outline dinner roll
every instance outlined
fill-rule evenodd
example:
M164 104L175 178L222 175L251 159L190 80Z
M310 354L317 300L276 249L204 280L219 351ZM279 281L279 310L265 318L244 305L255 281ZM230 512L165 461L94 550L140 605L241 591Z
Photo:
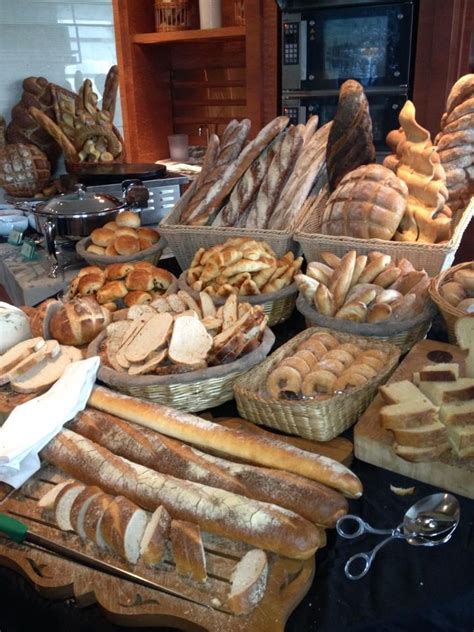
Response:
M123 211L117 215L116 222L120 227L125 227L136 228L140 227L140 219L139 215L131 211Z
M98 228L93 230L90 236L92 243L97 246L106 247L113 244L115 239L115 232L106 228Z
M106 228L114 231L118 229L118 225L115 221L111 221L104 224L103 228Z
M115 232L115 236L116 238L123 235L128 235L133 237L138 238L138 235L136 230L132 228L124 227L119 227Z
M114 245L110 245L106 247L105 252L106 256L118 256L119 254L115 248L115 246Z
M148 227L141 227L137 229L138 239L143 238L149 240L153 244L155 243L159 240L160 236L158 232L158 231Z
M138 239L129 235L122 235L117 238L113 244L116 251L119 255L132 255L140 251L140 244Z
M105 255L106 250L104 247L98 246L94 244L89 245L85 251L95 254L101 255Z

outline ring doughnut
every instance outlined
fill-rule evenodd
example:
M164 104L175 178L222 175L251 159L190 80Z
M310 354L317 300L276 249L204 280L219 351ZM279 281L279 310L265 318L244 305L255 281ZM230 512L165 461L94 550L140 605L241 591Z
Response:
M299 357L303 359L308 365L311 368L317 361L316 355L311 351L307 349L299 349L294 355L294 357Z
M358 363L351 365L350 370L365 376L368 380L377 375L378 371L370 365L360 362L356 362Z
M319 332L311 336L310 340L314 339L319 341L323 343L328 350L332 350L340 344L338 340L332 335L328 333L324 332Z
M298 350L308 350L312 352L315 356L317 360L322 358L326 354L328 350L324 344L320 341L313 338L310 338L303 342L298 346Z
M279 366L271 372L267 379L267 390L272 397L279 398L282 391L290 391L298 394L301 392L302 380L301 374L295 369L289 366Z
M349 387L354 387L363 386L368 380L366 377L359 373L353 372L351 369L344 372L341 376L337 378L334 384L334 391L343 391Z
M357 360L359 362L367 365L377 370L377 371L381 370L384 366L384 362L382 360L369 356L364 353L358 357Z
M329 359L334 359L339 361L343 363L346 367L354 362L354 356L346 351L338 349L334 349L325 354L322 360Z
M355 357L362 351L363 351L359 346L353 343L345 343L340 345L337 349L340 350L346 351L352 355L354 357Z
M387 358L387 354L384 352L380 350L376 349L369 349L364 351L364 355L376 358L385 362Z
M300 374L303 377L309 373L311 369L309 365L305 361L303 358L295 356L291 356L281 361L279 365L280 367L284 366L288 366L293 368L297 370Z
M337 377L343 373L345 369L345 365L338 360L330 358L324 358L318 362L314 368L314 370L319 370L319 369L328 371L332 373Z
M303 379L302 390L303 395L310 397L322 394L329 394L333 393L334 388L333 388L336 378L334 374L325 370L316 370L311 372Z

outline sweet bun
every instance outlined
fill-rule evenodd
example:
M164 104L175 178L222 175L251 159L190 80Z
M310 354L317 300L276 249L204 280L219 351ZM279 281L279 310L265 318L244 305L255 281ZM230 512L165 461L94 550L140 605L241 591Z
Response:
M109 221L111 222L107 222L103 227L113 231L117 230L118 226L118 224L114 221Z
M105 278L105 274L103 273L101 274L93 272L85 275L80 278L79 283L77 289L77 293L83 296L88 296L93 294L102 288L104 284Z
M140 246L140 251L146 250L146 249L150 248L153 244L150 240L144 237L138 236L138 238Z
M116 251L120 255L131 255L135 254L140 251L140 244L138 239L129 235L123 235L116 238L113 245Z
M106 251L105 247L98 246L94 244L92 244L87 247L86 251L94 254L101 255L105 255Z
M104 248L108 246L113 244L115 239L115 232L106 228L97 228L91 232L90 237L93 244Z
M108 280L117 280L125 278L129 272L138 266L138 264L130 263L117 263L107 266L105 272Z
M140 226L140 217L138 214L131 211L123 211L118 214L115 220L118 226L122 227L139 228Z
M126 286L124 282L118 280L116 281L111 281L103 285L101 289L97 291L96 295L96 299L99 304L105 304L125 297L128 291Z
M130 307L134 305L139 305L146 304L151 302L153 297L150 293L142 291L137 291L133 290L135 291L130 291L126 294L124 298L124 302L127 307Z
M137 229L138 239L142 238L150 241L152 244L157 243L160 237L158 231L148 227L141 227Z
M132 269L127 275L125 279L125 285L128 290L148 292L154 289L154 285L152 271L145 269Z
M109 246L107 246L105 250L105 255L108 256L118 256L119 254L115 248L114 244Z
M115 238L116 238L123 235L128 235L132 237L138 238L138 235L136 230L132 228L126 227L118 227L116 231L115 232Z

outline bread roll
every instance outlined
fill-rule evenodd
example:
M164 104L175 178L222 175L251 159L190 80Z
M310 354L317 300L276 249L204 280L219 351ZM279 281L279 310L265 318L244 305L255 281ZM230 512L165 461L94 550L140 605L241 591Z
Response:
M137 213L130 211L126 210L119 213L116 218L115 222L119 227L140 228L140 217Z
M91 240L94 245L99 246L104 248L108 246L113 244L115 239L115 232L106 228L98 228L93 230L90 236Z
M77 293L81 296L89 296L97 292L104 284L105 279L105 275L102 271L102 273L92 273L85 275L80 278L79 283L77 287Z
M128 290L124 282L118 280L116 281L110 281L104 284L101 289L98 290L96 294L96 299L99 304L103 304L115 301L126 296Z
M451 281L441 286L439 291L441 296L452 306L456 306L467 297L467 293L463 285L459 282L455 281Z
M106 222L108 223L104 224L103 228L106 228L113 231L116 231L118 227L118 224L114 221L110 221L112 222Z
M87 247L86 251L95 254L101 255L105 255L107 250L103 247L97 246L93 244L92 244Z
M137 229L137 234L139 239L143 238L151 242L151 244L157 243L160 237L160 236L157 230L147 227L141 227Z
M142 291L129 291L124 298L124 302L127 307L130 307L134 305L138 305L147 304L152 301L152 296L150 293Z
M114 240L113 247L119 255L131 255L135 254L140 251L140 244L138 238L128 235L121 235Z
M107 280L117 280L124 279L128 273L132 270L139 264L129 263L119 263L108 265L105 270Z
M114 245L110 245L106 247L105 251L105 255L108 256L112 256L114 257L119 255L118 251L116 250Z

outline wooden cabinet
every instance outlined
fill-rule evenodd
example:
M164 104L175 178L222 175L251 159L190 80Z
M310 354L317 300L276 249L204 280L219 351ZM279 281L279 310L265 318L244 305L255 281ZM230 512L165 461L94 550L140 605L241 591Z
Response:
M126 155L128 161L151 161L168 156L167 135L174 133L188 133L191 145L206 144L206 135L215 131L219 134L231 119L249 117L252 122L252 134L255 135L264 124L276 116L278 107L278 10L274 0L245 0L246 26L237 26L235 21L233 0L222 0L223 27L218 29L155 32L153 0L114 0L114 16L120 80Z

